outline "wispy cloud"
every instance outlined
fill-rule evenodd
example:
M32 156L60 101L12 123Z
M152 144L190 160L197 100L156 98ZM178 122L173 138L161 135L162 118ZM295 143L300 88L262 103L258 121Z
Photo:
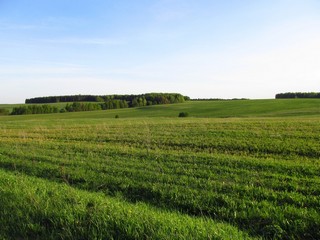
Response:
M125 41L116 39L102 38L77 38L69 37L71 38L67 38L47 39L43 39L42 41L46 43L62 44L81 45L99 45L103 46L118 45L122 45L126 43Z

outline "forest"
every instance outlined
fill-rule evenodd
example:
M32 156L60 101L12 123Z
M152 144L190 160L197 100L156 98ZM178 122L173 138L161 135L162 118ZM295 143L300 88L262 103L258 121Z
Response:
M107 102L111 100L116 100L125 101L128 103L128 107L136 107L140 106L153 105L175 103L180 103L190 99L188 96L184 96L178 93L148 93L144 94L133 95L135 94L127 95L79 95L57 96L37 97L24 100L26 104L52 103L67 102Z
M285 93L282 93L276 94L275 98L277 99L290 98L320 98L320 92L289 92Z
M81 95L59 96L40 97L28 99L24 100L26 104L43 104L41 105L24 105L13 108L11 115L39 114L71 112L88 111L115 109L138 107L163 104L181 103L186 101L191 99L190 98L177 93L146 93L148 94L132 95L107 95L103 96L89 95ZM48 103L61 103L65 102L67 103L65 107L59 110L56 106L49 106ZM0 112L0 115L4 115L9 114L6 112Z
M59 111L59 109L57 107L44 104L45 105L34 105L24 106L14 107L11 113L11 115L18 115L35 114L43 114L54 113L58 113Z

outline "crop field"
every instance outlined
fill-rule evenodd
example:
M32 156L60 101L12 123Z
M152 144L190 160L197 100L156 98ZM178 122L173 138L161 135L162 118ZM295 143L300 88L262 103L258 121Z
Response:
M268 115L285 115L290 117L260 117L244 117L246 113L240 118L203 118L207 114L215 114L207 110L208 103L196 102L200 108L194 108L194 117L186 118L170 117L128 117L134 111L158 112L161 116L160 105L153 108L105 111L85 113L56 114L41 116L8 116L0 118L0 238L7 239L320 239L320 119L317 111L313 116L309 111L317 105L312 105L303 117L303 107L296 118L289 109L276 110ZM128 118L110 118L117 113ZM178 111L187 105L181 104Z

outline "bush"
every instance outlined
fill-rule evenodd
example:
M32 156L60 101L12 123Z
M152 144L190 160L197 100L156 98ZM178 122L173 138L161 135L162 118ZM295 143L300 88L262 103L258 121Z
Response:
M188 117L189 115L189 113L185 112L180 112L179 115L179 117Z
M115 115L115 118L119 118L119 115Z

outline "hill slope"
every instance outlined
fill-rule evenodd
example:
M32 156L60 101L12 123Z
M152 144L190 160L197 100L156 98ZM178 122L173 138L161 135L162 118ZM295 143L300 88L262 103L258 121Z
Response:
M57 114L43 115L21 116L19 117L28 119L33 118L60 118L64 119L75 118L113 118L118 114L121 118L152 117L177 117L180 112L188 112L190 117L212 117L216 118L239 117L275 117L298 116L320 116L320 99L274 99L270 100L250 100L228 101L189 101L184 103L152 106L136 108L100 111ZM0 105L0 108L6 108L10 109L10 105ZM59 107L64 107L60 102Z

